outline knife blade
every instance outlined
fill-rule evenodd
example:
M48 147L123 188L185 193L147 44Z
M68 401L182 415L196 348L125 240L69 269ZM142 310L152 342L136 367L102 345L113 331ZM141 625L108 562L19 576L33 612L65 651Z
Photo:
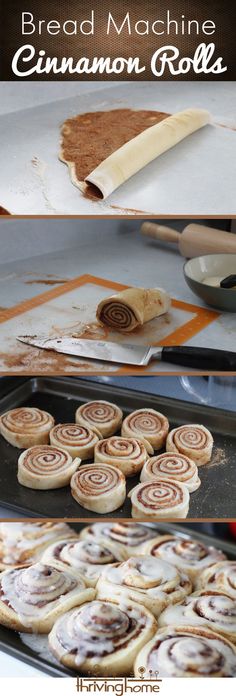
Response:
M53 338L45 336L18 336L17 340L35 347L53 351L69 355L106 362L114 362L120 364L139 366L147 366L152 359L192 368L210 371L236 371L236 353L217 349L187 346L177 346L157 347L129 344L120 344L113 342L101 341L60 336Z

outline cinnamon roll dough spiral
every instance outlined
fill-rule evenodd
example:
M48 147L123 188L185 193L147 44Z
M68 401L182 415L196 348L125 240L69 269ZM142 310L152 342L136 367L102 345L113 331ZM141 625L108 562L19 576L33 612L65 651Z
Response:
M164 627L176 625L180 626L183 625L193 626L198 625L217 632L232 642L236 644L236 603L234 599L226 595L215 592L207 592L196 593L185 599L184 603L178 606L170 606L166 608L160 616L158 622L158 627Z
M78 457L82 460L85 460L93 458L94 450L96 444L99 440L98 436L92 429L83 425L71 423L73 424L58 424L50 431L50 445L63 449L70 454L73 460Z
M169 311L171 302L168 294L163 289L157 288L150 289L138 288L129 288L100 301L97 308L96 315L99 322L108 326L114 330L124 333L131 332L140 327L148 321Z
M194 585L202 571L219 561L226 559L225 554L220 550L212 546L207 546L199 540L189 539L168 535L164 535L147 542L144 547L144 552L155 557L159 557L175 566L181 571L185 572L190 578Z
M150 678L150 673L161 678L170 677L190 677L195 678L232 677L236 677L236 650L235 646L219 634L210 630L200 627L194 626L173 626L157 632L153 639L141 650L135 662L134 672L136 677L140 677L140 668L145 668L147 676L146 678ZM142 673L145 679L145 672Z
M117 509L124 503L126 496L126 482L124 474L116 468L107 464L88 464L81 467L71 478L71 493L75 500L84 508L100 514L111 512Z
M87 588L83 580L70 571L64 572L40 562L27 568L3 571L0 576L0 624L18 631L41 633L49 633L56 619L66 611L94 598L95 592L93 588Z
M88 402L80 406L76 411L75 418L76 422L90 428L100 436L105 437L109 437L118 431L121 425L123 416L122 410L115 404L102 400Z
M80 540L76 539L67 539L57 541L46 549L42 557L42 562L58 568L63 571L69 569L80 576L88 586L95 587L101 573L106 566L122 561L126 558L125 552L121 548L117 548L115 544L110 541L92 540Z
M160 559L152 558L146 555L141 555L130 558L122 563L105 568L98 581L97 588L97 594L98 598L103 600L112 599L112 601L119 603L122 599L131 600L138 604L144 605L148 609L157 617L163 610L167 606L171 603L179 602L184 599L186 595L191 593L192 589L192 584L188 577L180 572L174 567Z
M24 451L20 456L18 462L18 480L20 484L26 487L34 489L45 490L60 488L70 483L71 476L77 469L81 461L78 457L72 461L72 457L64 450L57 447L45 445L32 447Z
M212 453L213 443L213 438L209 430L202 425L194 424L187 424L174 429L168 434L166 445L167 452L181 453L193 459L198 466L204 465L210 461Z
M21 407L9 411L3 414L0 418L0 433L9 443L15 447L22 448L28 448L37 445L49 443L49 434L55 423L54 418L48 413L37 408Z
M120 608L111 602L105 602L94 600L63 615L55 624L49 636L49 646L52 652L62 664L84 674L106 677L113 677L130 675L135 658L141 648L154 634L157 626L154 617L143 607L137 606L131 602L124 602Z
M169 423L167 418L161 413L153 409L143 408L144 409L139 409L133 412L126 417L123 422L121 431L121 435L125 437L137 437L143 441L149 454L153 454L153 450L159 450L164 446L169 430Z
M135 438L131 438L114 436L109 438L101 440L95 446L94 458L95 462L101 462L114 465L121 470L125 476L132 476L138 473L142 468L147 458L147 452L143 442Z
M132 509L131 513L133 518L146 520L147 519L151 520L155 519L172 518L183 518L187 516L189 508L189 489L183 484L171 479L159 477L150 481L140 483L130 491L129 496L131 499Z
M25 522L0 522L0 570L5 570L11 568L28 566L40 559L44 550L54 541L62 538L71 537L72 531L66 523L58 522L34 522L29 521Z
M227 560L216 563L202 572L198 579L197 584L197 589L202 589L212 591L219 591L225 593L231 597L236 601L236 561Z
M195 462L190 459L186 456L178 453L164 453L154 457L152 457L147 460L144 465L141 472L140 481L151 481L160 476L170 478L185 484L190 492L191 493L198 489L201 484L198 474L198 470Z
M98 523L85 527L80 534L80 539L87 539L93 541L101 540L106 543L107 540L115 543L116 547L123 550L127 559L131 555L133 556L141 553L147 541L155 537L156 539L156 532L141 524L133 522L115 521L111 523L105 522Z

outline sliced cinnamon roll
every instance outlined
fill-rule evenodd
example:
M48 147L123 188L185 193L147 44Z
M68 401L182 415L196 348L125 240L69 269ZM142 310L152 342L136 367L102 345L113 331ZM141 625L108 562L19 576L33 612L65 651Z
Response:
M227 560L216 563L202 572L199 576L197 582L197 588L212 591L219 591L225 593L230 596L236 600L236 561L231 561Z
M124 333L131 332L140 327L146 322L167 312L170 307L170 298L165 291L159 288L148 289L140 288L128 288L128 289L104 299L98 305L96 315L99 323L104 324L117 331Z
M113 677L130 675L133 667L134 660L142 646L154 635L157 625L153 615L143 607L137 606L131 602L123 602L121 607L111 602L105 602L94 600L63 615L55 624L49 636L49 648L62 664L83 674L106 677Z
M111 565L126 558L125 552L121 548L117 548L114 542L108 541L95 540L91 541L87 539L80 540L76 539L67 539L57 541L46 549L42 557L42 562L58 568L63 571L71 568L73 572L83 578L84 582L89 586L95 587L101 573L107 565Z
M209 430L202 425L194 424L187 424L174 429L168 434L166 445L167 452L171 452L183 454L193 459L198 466L204 465L210 461L212 453L213 443L213 438Z
M147 458L147 452L144 443L140 440L133 438L115 436L101 440L95 446L94 458L95 462L101 462L113 465L120 469L124 474L126 476L132 476L138 473L142 468Z
M112 566L106 567L100 576L97 586L97 597L103 600L111 600L119 603L125 599L129 599L139 604L143 605L148 609L157 617L167 605L183 601L186 595L191 593L192 589L192 583L186 575L181 573L174 567L162 560L145 555L140 556L132 557L122 563Z
M72 457L64 450L51 446L45 445L32 447L24 451L20 456L18 462L18 480L20 484L26 487L34 489L46 490L60 488L70 483L71 476L77 469L81 461L79 458L72 460Z
M66 611L94 598L95 592L93 588L87 588L83 580L70 571L64 572L40 562L27 568L4 571L0 576L0 623L14 630L38 633L49 633L56 619Z
M49 443L49 434L55 423L54 418L48 413L37 408L21 407L9 411L3 414L0 418L0 432L5 439L12 445L19 448L28 448L37 445Z
M126 480L124 474L116 468L107 464L95 464L84 465L72 476L70 485L72 495L77 502L84 508L100 514L105 514L114 511L123 504L126 497Z
M50 443L52 446L61 448L68 452L73 459L78 457L82 460L85 460L93 458L94 450L96 443L98 443L99 439L98 435L91 429L85 426L77 424L58 424L50 431Z
M81 424L94 430L99 436L108 437L117 432L121 426L123 414L120 408L114 404L103 400L97 400L88 402L80 406L76 411L75 417L76 423Z
M139 677L141 668L143 677L149 678L157 674L160 678L171 677L190 677L195 678L232 677L236 676L236 647L220 634L204 628L195 626L173 626L157 632L153 639L141 650L135 662L134 672L136 677Z
M60 522L40 522L28 521L26 522L0 522L0 570L4 570L20 566L28 566L40 559L44 550L54 541L61 538L72 537L72 531L66 523Z
M171 479L159 477L150 481L142 482L130 491L129 496L131 498L132 510L131 514L133 518L147 520L145 519L154 520L166 518L186 518L189 508L189 489L183 484Z
M153 450L159 450L164 446L169 429L169 424L168 420L164 415L153 409L143 408L133 412L126 417L123 422L121 431L121 435L125 437L137 437L143 441L149 454L153 454Z
M217 632L224 636L233 643L236 643L236 603L233 598L221 593L207 591L194 594L186 598L182 604L178 606L170 606L166 608L160 616L158 623L159 627L166 627L172 625L189 625L193 626L198 625Z
M175 536L165 535L147 542L144 547L144 552L155 557L159 557L168 562L174 565L181 571L185 572L191 579L194 586L204 569L208 568L217 562L226 559L225 554L220 550L212 546L207 546L202 542L192 539L187 539Z
M198 474L198 470L196 464L190 459L187 456L176 453L164 453L154 457L152 457L147 460L144 465L141 472L140 481L151 481L159 476L170 478L185 484L190 492L191 493L198 489L201 484Z
M107 540L114 542L117 548L121 548L124 552L127 558L131 555L141 554L147 541L155 537L156 539L156 532L146 526L133 522L115 521L111 523L106 522L96 523L84 528L80 534L80 539L87 539L93 541L101 540L106 543Z

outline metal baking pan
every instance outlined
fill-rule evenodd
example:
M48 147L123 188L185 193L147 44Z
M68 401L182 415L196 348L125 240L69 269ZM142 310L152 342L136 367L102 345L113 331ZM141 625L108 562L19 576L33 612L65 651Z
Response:
M47 637L43 636L33 637L26 634L27 645L23 641L21 635L4 627L0 626L0 649L18 659L40 670L53 677L76 677L76 673L59 665L56 659L52 656L47 648ZM198 531L198 524L194 530L188 529L187 524L179 524L163 523L148 525L156 529L157 533L171 533L186 538L192 537L208 545L214 545L223 550L229 559L236 560L236 545L232 543L205 534ZM79 532L84 525L81 523L72 523L72 527ZM34 644L31 648L32 641Z
M123 410L125 415L133 410L142 407L150 407L162 412L169 418L171 427L175 427L183 423L202 423L212 431L214 438L214 452L212 462L199 470L202 483L199 489L190 496L190 508L188 517L192 519L206 518L236 518L236 468L235 464L236 448L235 415L227 411L207 407L173 399L130 390L77 378L39 378L29 379L17 386L17 379L12 381L13 389L0 400L0 413L19 406L32 406L47 410L54 416L57 422L73 422L76 408L86 400L103 399L117 403ZM87 511L75 502L71 495L69 487L56 490L44 491L32 490L19 485L17 479L17 462L20 451L13 447L0 436L0 505L10 508L14 514L18 512L23 513L25 517L34 516L41 517L89 519L93 518L102 519L100 515ZM128 497L123 506L111 514L112 518L130 518L131 512L130 501ZM139 482L139 476L127 479L127 492Z

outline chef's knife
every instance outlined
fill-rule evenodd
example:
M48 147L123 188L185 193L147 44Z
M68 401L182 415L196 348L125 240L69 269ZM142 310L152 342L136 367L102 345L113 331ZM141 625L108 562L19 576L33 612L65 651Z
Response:
M156 347L128 344L118 344L114 342L110 342L82 339L70 337L56 337L56 338L32 336L20 336L16 339L35 347L84 358L136 366L146 366L153 359L184 366L203 370L218 371L236 371L236 353L228 351L218 350L209 348L183 346L169 347Z

